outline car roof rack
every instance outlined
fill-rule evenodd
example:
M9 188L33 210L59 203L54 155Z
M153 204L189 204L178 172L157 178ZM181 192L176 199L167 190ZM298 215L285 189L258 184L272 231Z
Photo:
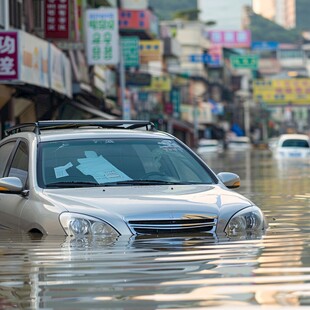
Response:
M135 129L144 128L148 131L155 131L155 126L153 122L140 120L49 120L47 121L39 121L31 123L26 123L14 126L5 130L6 137L7 136L20 132L33 132L37 134L40 134L42 130L68 129L74 128L89 127L96 127L108 129Z

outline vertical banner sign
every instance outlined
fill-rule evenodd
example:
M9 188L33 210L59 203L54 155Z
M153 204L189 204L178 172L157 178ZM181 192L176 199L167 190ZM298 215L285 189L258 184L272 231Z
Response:
M45 0L45 39L69 39L69 0Z
M19 66L18 61L18 32L8 32L2 31L4 32L0 32L0 81L7 80L13 80L18 79L19 74L18 70Z
M127 37L121 37L121 46L123 55L124 65L127 67L138 67L140 62L139 47L139 38L134 36L129 36Z
M178 117L180 115L181 97L181 93L179 88L175 87L173 87L170 92L170 102L172 103L173 107L174 116Z
M116 8L102 8L98 9L93 9L87 10L86 21L86 41L87 59L89 65L102 64L109 64L114 65L118 64L119 60L119 43L118 20L118 12Z

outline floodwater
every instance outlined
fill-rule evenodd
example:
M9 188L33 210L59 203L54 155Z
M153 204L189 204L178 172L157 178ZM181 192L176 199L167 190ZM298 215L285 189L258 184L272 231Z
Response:
M225 153L219 157L211 156L205 159L215 172L230 171L239 174L241 178L241 186L237 191L247 196L262 208L269 222L269 228L264 236L241 238L232 240L197 236L174 238L120 238L116 240L97 239L80 241L57 237L38 238L22 235L0 235L0 309L177 309L212 309L223 308L232 309L245 307L269 306L273 309L280 307L310 307L310 162L277 161L266 151Z

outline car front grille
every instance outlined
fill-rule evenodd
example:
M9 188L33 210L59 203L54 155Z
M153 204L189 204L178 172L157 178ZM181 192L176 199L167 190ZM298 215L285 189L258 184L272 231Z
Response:
M193 233L214 232L216 225L217 219L213 217L208 218L204 217L205 218L193 218L171 219L149 220L129 220L128 224L132 231L136 234L174 234L183 233L181 234L189 233Z

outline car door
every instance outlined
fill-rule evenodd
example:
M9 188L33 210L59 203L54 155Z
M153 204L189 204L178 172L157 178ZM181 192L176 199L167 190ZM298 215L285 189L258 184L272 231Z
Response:
M29 153L28 146L26 142L21 140L17 140L13 145L8 146L4 146L0 148L0 160L2 156L6 163L2 173L2 177L8 176L12 177L16 177L20 178L24 186L24 190L28 188L28 177L29 157ZM0 193L0 228L5 229L11 229L15 231L19 229L20 221L20 215L23 207L27 201L27 197L20 194L8 193ZM10 156L6 159L5 157L5 153ZM10 147L12 147L10 152Z

